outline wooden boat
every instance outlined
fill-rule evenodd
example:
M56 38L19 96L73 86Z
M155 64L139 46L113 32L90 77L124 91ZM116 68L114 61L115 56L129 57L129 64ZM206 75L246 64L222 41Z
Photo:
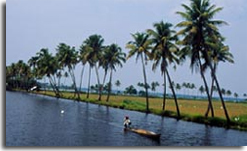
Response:
M131 131L138 134L148 137L154 139L159 139L161 135L162 134L158 134L154 132L142 129L130 128L126 128L123 130Z

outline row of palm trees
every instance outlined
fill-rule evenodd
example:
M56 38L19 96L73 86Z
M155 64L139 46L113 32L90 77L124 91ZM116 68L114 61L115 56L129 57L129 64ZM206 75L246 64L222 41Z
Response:
M49 53L49 50L44 48L28 61L29 65L31 66L37 77L47 77L49 80L51 86L57 97L60 97L61 94L59 90L60 80L61 76L61 72L69 73L72 81L72 85L75 93L74 94L79 101L80 97L80 93L79 91L81 88L83 79L83 75L86 64L89 66L89 74L88 85L87 98L89 98L91 75L91 70L95 69L98 85L98 100L101 101L102 92L108 72L110 72L107 100L108 101L110 96L113 71L116 71L116 67L118 66L122 67L123 62L125 62L125 53L123 53L120 47L116 44L112 44L108 46L103 45L104 40L101 35L94 34L90 36L84 41L80 47L79 51L76 50L75 47L71 47L64 43L60 43L57 47L55 56ZM75 71L76 65L81 62L82 67L79 90L78 91L78 86L76 82ZM98 71L101 66L104 70L104 78L102 84L99 76L99 71Z
M220 61L223 62L227 61L233 64L233 56L229 51L229 47L224 44L225 39L219 32L218 26L227 24L226 22L219 20L213 20L213 17L223 9L210 4L209 0L191 0L190 5L181 4L185 11L176 12L176 14L180 15L184 20L175 26L181 29L177 32L172 29L172 23L164 23L163 21L154 24L154 29L147 29L146 32L140 33L132 34L133 40L127 44L126 48L130 49L127 59L136 54L136 59L140 58L142 62L144 86L147 85L147 78L145 68L148 61L152 61L153 65L151 69L155 70L159 66L164 79L164 84L165 86L167 78L175 101L177 112L177 116L180 116L178 104L171 77L168 70L168 66L171 65L175 66L183 63L186 59L190 59L192 72L194 71L199 72L203 80L204 85L208 98L208 108L205 114L206 118L211 110L212 117L214 117L214 112L212 104L212 98L213 86L216 85L221 101L227 121L230 122L230 120L224 101L216 74L217 67ZM205 72L208 68L211 72L212 81L211 84L211 89L209 89L205 76ZM146 86L146 110L149 111L148 88ZM166 87L164 86L163 109L165 109L166 95Z
M110 72L109 83L109 89L107 99L108 102L110 95L113 71L116 71L117 66L121 67L125 61L136 55L136 60L141 60L143 79L143 86L145 90L146 102L146 111L149 112L149 98L146 69L147 62L152 62L152 70L160 69L164 84L163 97L163 104L162 109L165 110L167 89L166 91L167 79L173 95L178 118L180 117L180 112L175 90L174 84L170 75L169 66L175 67L183 63L185 60L190 59L192 72L194 71L199 72L202 78L208 99L208 107L205 116L207 117L210 111L213 118L214 112L212 104L212 98L213 86L216 86L219 94L226 118L229 124L230 119L227 111L216 74L216 70L220 61L223 62L227 61L233 64L233 56L229 51L229 47L224 44L224 38L219 31L218 26L228 24L220 20L213 20L214 16L223 9L210 4L209 0L191 0L190 5L181 4L185 11L180 11L175 13L181 16L183 20L175 26L180 29L177 33L174 29L174 26L171 23L162 21L154 24L152 29L148 29L144 32L138 32L131 35L133 39L126 44L126 48L130 50L127 56L122 52L120 47L116 44L112 44L108 46L103 45L104 39L99 35L91 35L83 42L78 52L75 48L63 43L59 44L56 50L57 52L54 57L47 49L42 49L34 56L28 62L37 77L47 77L57 97L60 96L59 86L60 77L58 73L64 72L68 72L72 80L75 94L79 100L80 97L75 77L74 71L77 64L81 63L82 67L80 85L81 86L85 66L88 65L89 72L87 99L89 94L91 75L91 70L95 68L98 86L98 100L101 100L102 91L102 87L105 83L107 74ZM210 70L211 74L211 90L205 77L205 70ZM103 82L100 81L99 68L104 70ZM130 91L133 88L129 87Z

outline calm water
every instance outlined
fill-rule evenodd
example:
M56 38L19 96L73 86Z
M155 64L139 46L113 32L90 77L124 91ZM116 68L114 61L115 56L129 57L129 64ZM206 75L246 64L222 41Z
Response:
M216 146L247 146L247 132L244 132L213 127L208 127L204 125L181 121L176 121L175 119L158 117L154 115L118 109L97 105L72 101L64 99L56 99L51 97L15 92L10 92L6 91L6 145L9 146L207 146L211 145ZM124 115L129 115L132 121L133 126L150 130L156 132L161 133L161 138L159 142L139 135L131 132L124 132L122 123ZM64 113L60 113L63 109Z

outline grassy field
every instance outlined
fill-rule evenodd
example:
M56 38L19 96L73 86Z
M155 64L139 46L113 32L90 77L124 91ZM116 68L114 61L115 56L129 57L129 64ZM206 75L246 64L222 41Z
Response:
M212 125L226 127L226 121L223 109L220 101L213 101L213 105L215 113L215 118L205 118L204 115L208 105L208 100L193 100L179 99L178 101L182 120L190 121ZM120 95L111 95L109 102L106 102L106 95L102 95L102 101L97 101L98 94L90 94L90 98L86 100L86 94L81 94L81 101L93 103L100 104L113 107L118 108L138 111L145 112L146 106L146 99L143 97L134 96ZM225 102L227 107L228 113L231 119L231 128L243 130L247 130L247 104L243 103ZM163 116L176 117L176 109L175 104L173 99L167 99L166 104L166 110L164 113L162 110L162 98L149 98L149 102L150 106L149 106L151 113L161 115ZM73 93L63 92L62 95L63 98L71 99L75 99ZM42 91L38 93L47 95L54 96L54 92L44 92Z

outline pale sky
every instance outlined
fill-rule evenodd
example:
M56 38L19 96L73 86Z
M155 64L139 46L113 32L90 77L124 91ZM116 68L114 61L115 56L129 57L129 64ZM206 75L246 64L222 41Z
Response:
M163 21L172 23L174 25L181 21L181 17L175 14L176 11L182 11L181 3L189 4L189 0L8 0L6 12L6 66L23 59L26 62L42 48L48 48L54 55L56 47L59 43L63 42L69 45L74 46L78 49L84 40L93 34L101 34L105 40L105 46L114 43L119 44L124 52L129 52L125 48L125 44L132 39L130 33L141 32L153 27L153 23ZM221 87L238 93L240 97L247 92L247 83L246 79L247 71L247 29L246 31L247 23L246 17L247 11L247 3L243 0L211 0L211 3L224 8L215 18L226 21L230 25L220 27L220 30L226 38L226 44L229 45L231 53L234 55L235 64L221 63L218 68L217 74ZM143 81L142 67L140 60L136 63L135 58L131 58L123 67L118 69L113 76L113 83L118 79L122 82L120 90L132 84L137 88L136 84ZM189 67L189 61L183 65L177 67L175 72L172 67L169 70L173 80L177 83L188 82L195 83L197 87L204 84L200 77L199 73L192 73ZM154 73L151 69L151 61L147 67L147 77L150 84L153 81L157 81L162 85L163 81L159 69ZM76 69L77 80L79 83L79 76L81 69L81 65L78 65ZM84 74L83 86L86 87L88 74ZM96 83L95 73L93 71L92 83ZM157 90L162 91L161 85ZM71 79L66 79L68 84ZM209 84L211 79L208 79ZM102 73L101 82L103 77Z

